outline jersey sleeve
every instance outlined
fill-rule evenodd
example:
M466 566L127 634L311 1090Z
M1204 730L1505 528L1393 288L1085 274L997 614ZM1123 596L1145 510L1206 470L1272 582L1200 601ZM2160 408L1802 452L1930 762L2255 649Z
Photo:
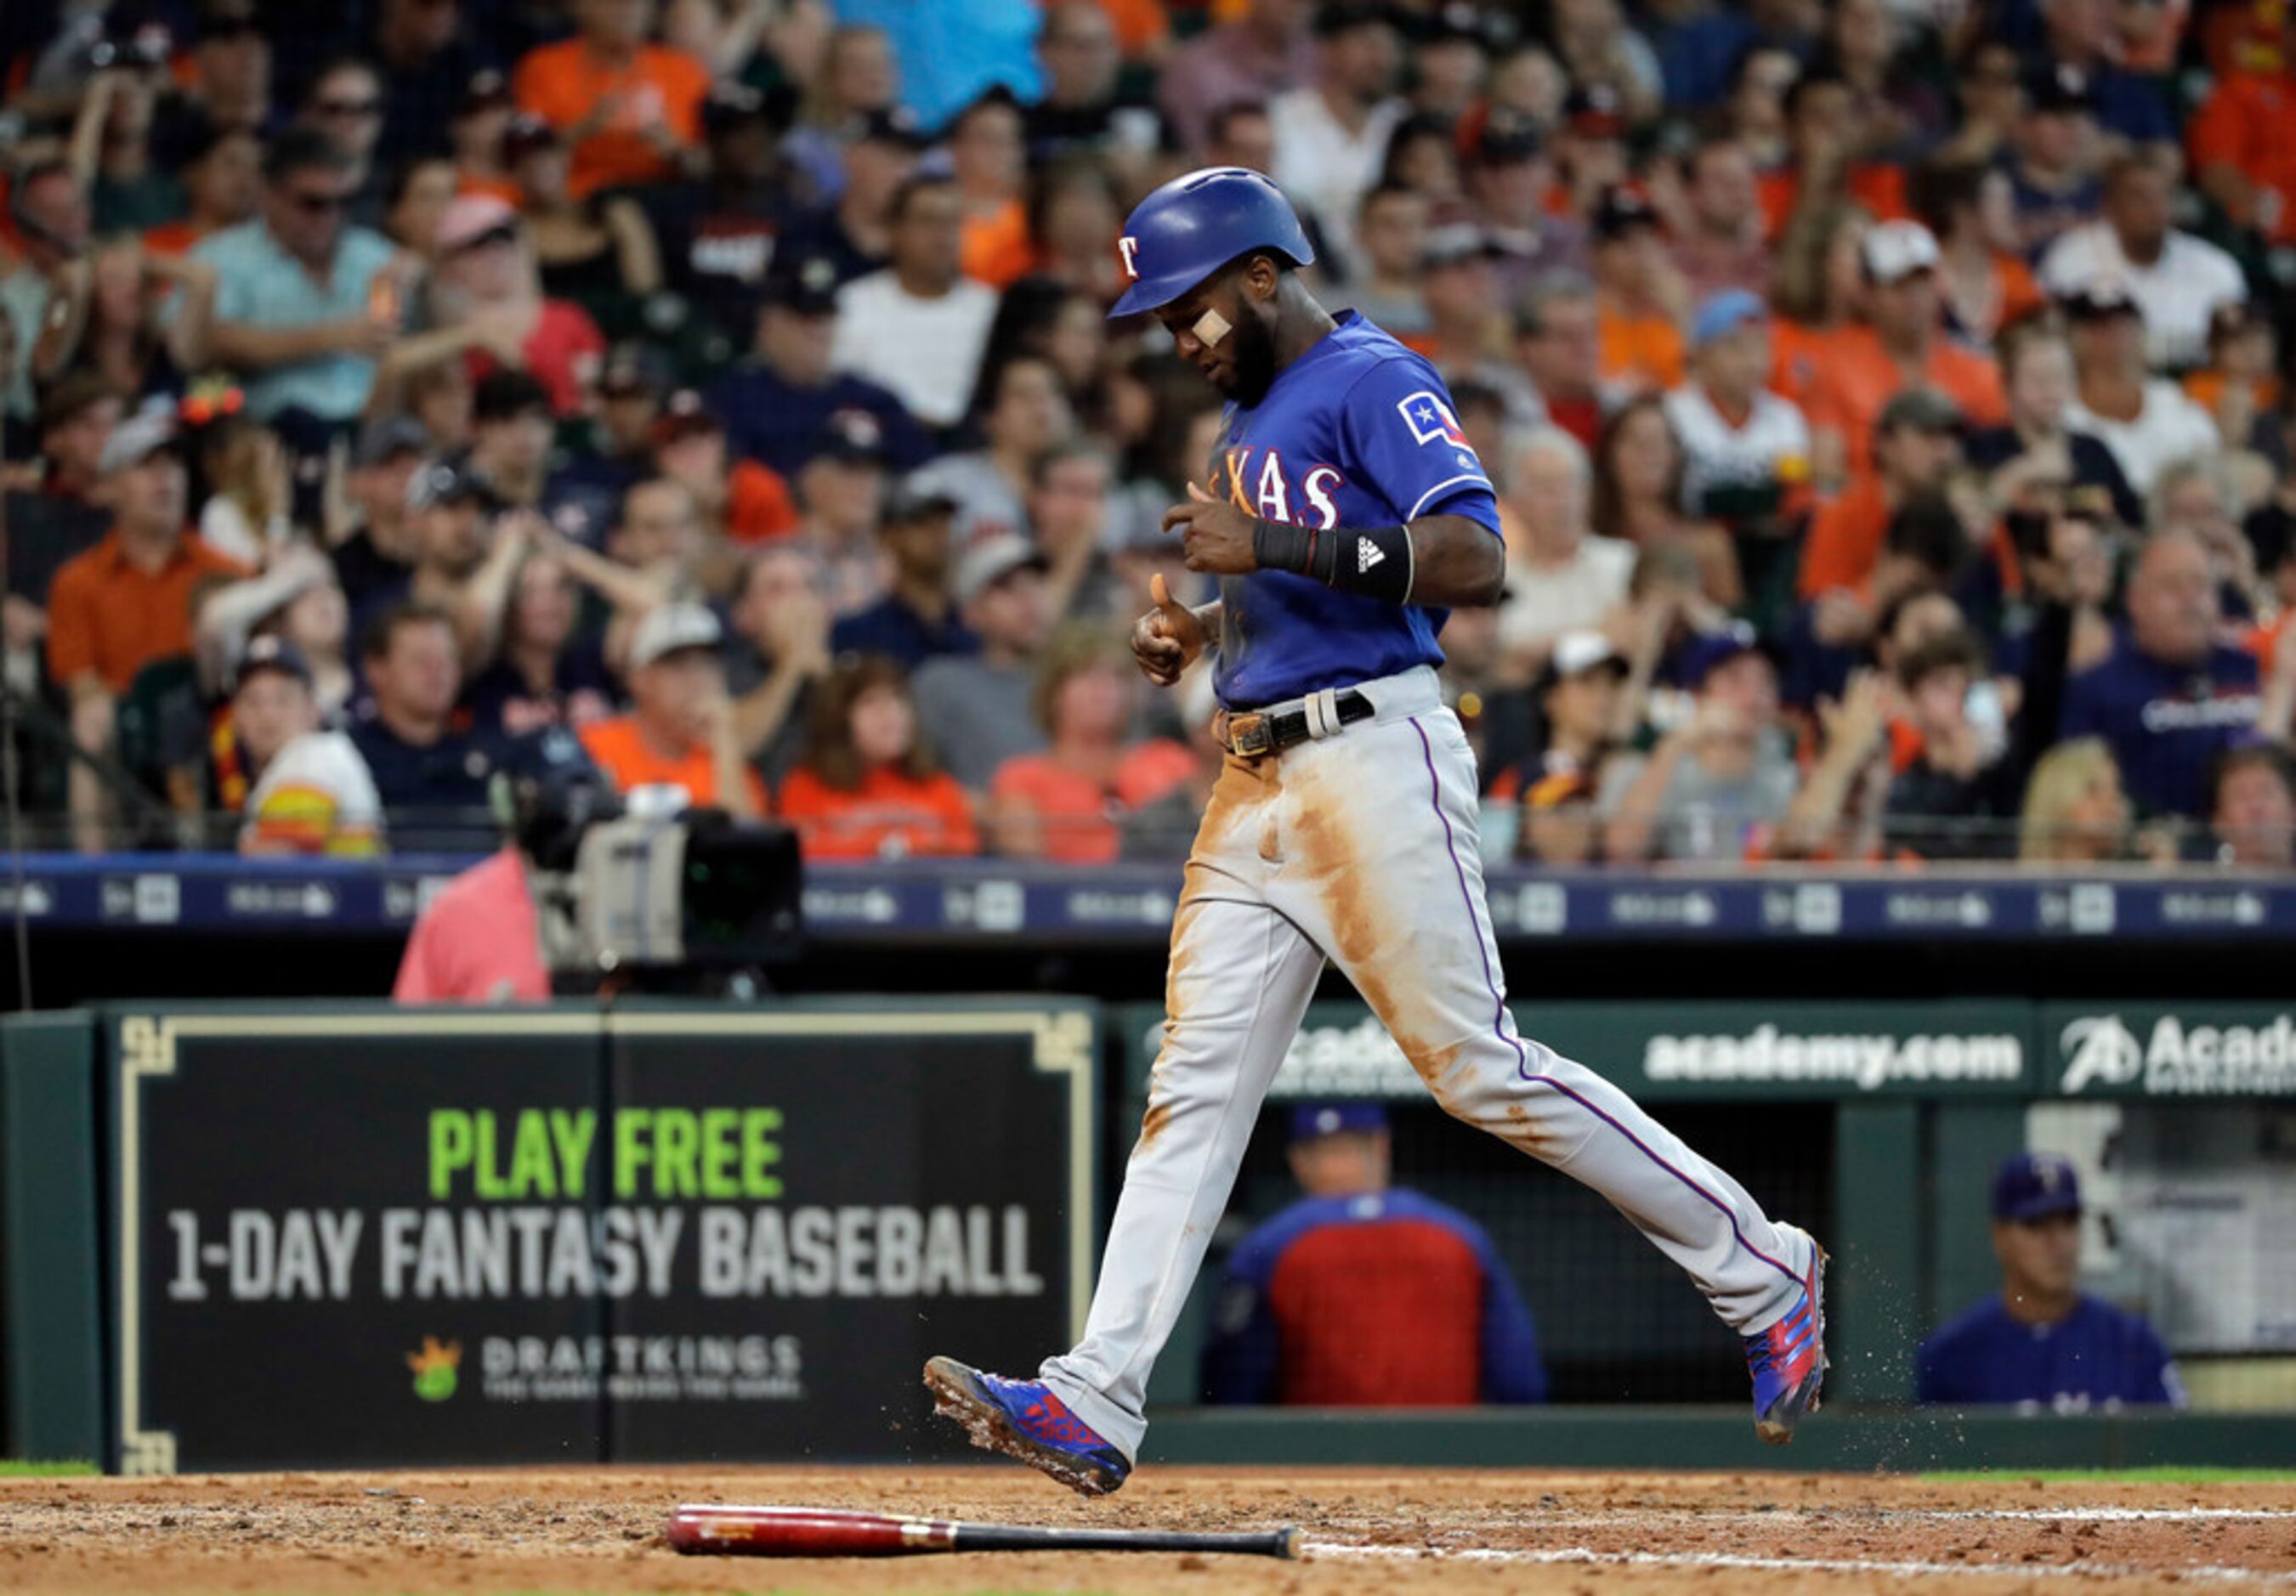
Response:
M1267 1291L1275 1258L1274 1249L1254 1244L1256 1238L1248 1238L1231 1257L1214 1298L1210 1323L1201 1355L1201 1395L1206 1404L1226 1405L1257 1405L1270 1402L1275 1385L1279 1339Z
M1368 486L1386 499L1403 523L1436 512L1465 516L1498 536L1500 530L1493 487L1486 471L1464 433L1447 388L1431 368L1415 360L1385 359L1357 381L1343 401L1340 431L1348 455L1343 466L1361 487Z
M1477 1233L1476 1252L1484 1273L1483 1312L1480 1336L1482 1363L1480 1398L1488 1404L1529 1404L1545 1402L1547 1392L1546 1374L1539 1353L1534 1322L1519 1289L1486 1234Z

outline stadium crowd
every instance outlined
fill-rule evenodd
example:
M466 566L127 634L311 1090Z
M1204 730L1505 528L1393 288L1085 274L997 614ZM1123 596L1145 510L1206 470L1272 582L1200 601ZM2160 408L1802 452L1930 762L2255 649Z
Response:
M1280 520L1292 487L1223 471L1217 398L1153 325L1110 324L1123 216L1154 184L1202 164L1267 170L1310 225L1318 295L1373 318L1437 362L1500 496L1512 576L1499 608L1450 617L1446 677L1488 783L1487 854L1548 862L2026 860L2292 865L2296 648L2276 646L2296 592L2296 388L2282 379L2296 250L2296 28L2280 0L1595 0L1390 6L1292 0L75 0L7 7L0 26L0 345L11 777L29 834L71 845L357 853L479 840L502 740L562 724L614 780L791 823L815 859L990 853L1078 863L1181 855L1218 761L1208 680L1149 694L1121 643L1155 577L1204 599L1159 519L1195 482Z

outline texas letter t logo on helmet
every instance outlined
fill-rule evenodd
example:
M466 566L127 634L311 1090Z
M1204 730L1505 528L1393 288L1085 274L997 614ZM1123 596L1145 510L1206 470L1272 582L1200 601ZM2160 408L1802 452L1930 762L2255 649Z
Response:
M1314 264L1315 252L1296 214L1280 189L1265 174L1234 167L1199 169L1166 183L1141 201L1128 219L1118 247L1129 285L1110 313L1112 318L1144 314L1178 299L1239 257L1262 250L1302 266Z

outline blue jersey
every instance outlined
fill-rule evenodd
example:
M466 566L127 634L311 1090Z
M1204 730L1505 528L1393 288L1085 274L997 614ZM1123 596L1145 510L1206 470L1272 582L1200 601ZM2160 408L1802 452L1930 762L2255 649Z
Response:
M1390 527L1436 512L1466 516L1499 535L1492 484L1459 426L1447 388L1431 364L1351 310L1331 332L1281 372L1258 405L1228 407L1223 441L1213 462L1213 493L1258 519L1322 528ZM1234 710L1255 708L1443 661L1436 640L1449 611L1339 591L1297 573L1261 571L1222 580L1222 637L1215 681L1221 702Z
M2200 815L2205 811L2207 773L2221 751L2251 734L2260 711L2258 667L2254 657L2239 649L2217 644L2203 665L2187 668L2166 664L2142 653L2125 632L2111 656L2068 681L2058 731L2062 740L2098 735L2112 747L2127 791L2145 812Z
M1999 1297L1988 1298L1947 1325L1922 1345L1918 1354L1917 1401L1964 1405L2009 1405L2060 1412L2139 1404L2183 1404L2183 1391L2169 1351L2144 1320L2083 1293L2068 1318L2054 1325L2038 1328L2012 1319Z
M1212 1403L1361 1406L1444 1406L1543 1402L1547 1386L1530 1314L1487 1233L1472 1218L1415 1191L1397 1188L1381 1193L1304 1198L1250 1233L1230 1256L1214 1307L1215 1325L1203 1354L1204 1396Z

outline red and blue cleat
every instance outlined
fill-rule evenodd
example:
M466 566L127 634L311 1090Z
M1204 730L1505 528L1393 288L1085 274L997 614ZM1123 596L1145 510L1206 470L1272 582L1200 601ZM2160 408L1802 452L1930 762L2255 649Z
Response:
M1041 1381L1013 1380L979 1371L947 1357L934 1357L926 1365L923 1382L935 1397L937 1412L962 1424L974 1446L1017 1458L1086 1497L1111 1494L1125 1482L1132 1466L1118 1448L1093 1430Z
M1823 1289L1825 1253L1811 1242L1811 1265L1798 1302L1784 1317L1763 1331L1744 1338L1747 1360L1753 1384L1753 1402L1758 1435L1765 1442L1777 1445L1790 1442L1802 1418L1819 1410L1821 1387L1827 1363L1824 1345Z

